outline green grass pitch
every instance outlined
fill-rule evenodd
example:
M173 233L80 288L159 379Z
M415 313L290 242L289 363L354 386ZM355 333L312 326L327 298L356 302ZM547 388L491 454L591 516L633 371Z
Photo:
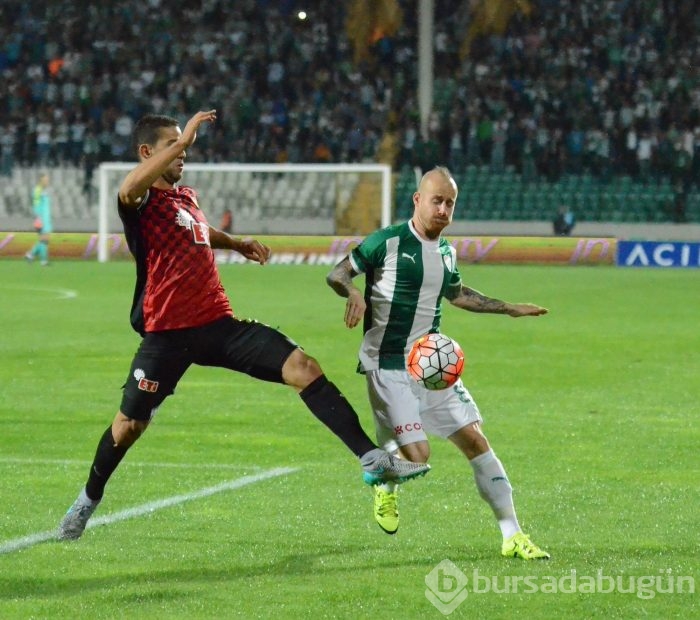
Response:
M445 305L443 329L463 346L467 360L464 377L485 418L485 431L511 478L523 529L552 554L550 562L530 563L500 558L500 535L491 513L476 491L469 465L449 443L433 438L432 471L426 478L406 484L400 496L401 528L395 537L386 536L372 520L370 492L352 455L308 413L292 390L217 369L192 368L117 471L95 516L106 519L75 543L19 542L52 530L84 482L98 438L113 417L138 337L127 324L134 276L133 264L58 261L49 268L0 260L0 390L0 618L185 618L445 618L426 598L426 578L442 560L450 560L468 578L466 599L450 613L450 618L688 618L700 615L697 596L682 582L682 592L662 593L677 576L700 577L698 560L700 339L697 270L628 270L602 267L462 266L464 282L489 295L513 301L533 301L551 309L547 317L518 319L466 313ZM358 410L365 429L373 429L362 378L354 373L360 330L347 330L342 323L344 303L324 283L327 267L231 265L220 268L236 313L280 327L315 357ZM593 578L600 573L621 581L612 592L571 588L572 576ZM451 578L442 571L440 592L449 603ZM651 576L656 585L623 593ZM494 587L472 580L476 571Z

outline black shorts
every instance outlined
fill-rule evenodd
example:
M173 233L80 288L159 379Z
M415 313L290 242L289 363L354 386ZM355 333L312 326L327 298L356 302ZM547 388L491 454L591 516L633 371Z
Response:
M283 383L282 368L289 355L299 346L282 333L264 324L254 321L226 317L200 327L149 333L144 337L135 355L125 384L120 411L129 418L146 421L150 419L159 405L173 392L177 384L191 364L227 368L266 381Z

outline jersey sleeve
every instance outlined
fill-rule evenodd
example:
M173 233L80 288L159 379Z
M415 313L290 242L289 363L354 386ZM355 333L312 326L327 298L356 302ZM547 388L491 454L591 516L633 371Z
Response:
M450 274L447 284L448 289L455 289L460 290L462 286L462 282L461 275L458 269L457 264L456 250L454 248L450 248L452 256L452 262L453 268Z
M448 283L448 287L453 288L460 288L462 284L461 276L459 272L456 270L451 273L450 279Z
M350 252L349 257L353 270L359 273L365 273L372 268L380 267L383 263L386 257L386 241L384 236L379 231L369 235L355 248Z
M200 206L198 202L198 196L197 192L194 188L187 186L181 186L181 192L189 197L189 198L196 207L196 208L201 210Z

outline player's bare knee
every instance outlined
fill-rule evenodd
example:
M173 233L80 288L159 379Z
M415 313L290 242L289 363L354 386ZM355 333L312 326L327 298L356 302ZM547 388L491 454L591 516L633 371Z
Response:
M286 361L282 369L282 376L285 383L301 391L324 373L315 359L309 356L300 349L296 349L289 357Z
M115 420L112 426L112 435L116 446L127 448L134 444L144 432L148 426L149 422L122 417L121 419Z
M478 423L466 425L448 438L466 455L469 460L486 452L491 448L486 437L483 433Z

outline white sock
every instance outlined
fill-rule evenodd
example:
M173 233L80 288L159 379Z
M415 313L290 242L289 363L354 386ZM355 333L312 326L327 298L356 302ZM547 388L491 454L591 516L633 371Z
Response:
M502 464L493 451L489 450L469 461L473 468L476 485L481 496L491 507L497 520L504 540L521 531L516 515L512 497L512 488Z
M375 485L384 491L388 493L393 493L397 491L399 485L395 482L392 481L388 482Z
M383 444L382 448L387 452L400 459L400 455L398 454L399 448L398 443L394 439L390 439ZM392 481L391 481L377 485L379 488L388 493L393 493L397 491L399 484Z

